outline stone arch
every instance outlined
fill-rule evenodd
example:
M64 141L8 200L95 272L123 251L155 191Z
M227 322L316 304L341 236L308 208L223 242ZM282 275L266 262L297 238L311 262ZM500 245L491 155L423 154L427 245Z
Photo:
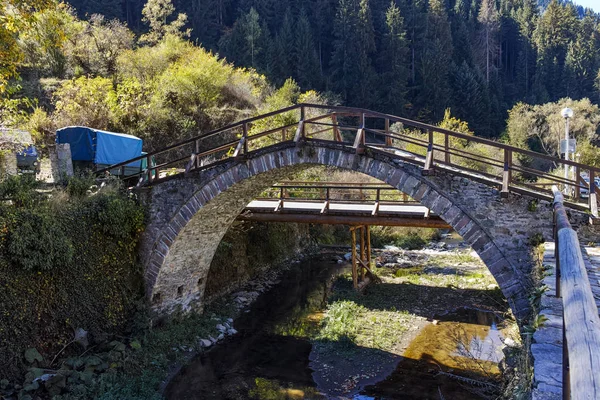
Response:
M315 165L331 166L363 173L388 184L409 195L426 206L452 226L479 255L494 277L517 317L524 318L529 310L528 294L531 288L528 237L532 232L539 232L547 236L551 231L551 208L542 206L536 214L527 210L529 200L512 194L510 199L501 199L496 189L471 180L440 172L433 176L423 176L419 167L379 154L357 155L341 145L310 142L300 148L290 145L278 145L253 154L243 162L229 161L210 170L178 177L155 185L142 194L150 209L150 222L143 241L142 249L147 293L156 311L166 314L179 307L185 310L202 307L202 297L211 261L218 245L232 222L248 203L266 187L303 168Z

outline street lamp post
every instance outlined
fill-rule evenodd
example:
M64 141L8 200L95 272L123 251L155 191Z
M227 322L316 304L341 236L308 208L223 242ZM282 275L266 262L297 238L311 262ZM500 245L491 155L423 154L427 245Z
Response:
M565 151L564 153L566 161L569 161L569 120L574 116L573 110L567 107L561 110L561 115L565 120ZM569 178L569 168L568 164L565 164L564 169L564 176L566 182ZM568 194L569 185L565 184L565 194Z

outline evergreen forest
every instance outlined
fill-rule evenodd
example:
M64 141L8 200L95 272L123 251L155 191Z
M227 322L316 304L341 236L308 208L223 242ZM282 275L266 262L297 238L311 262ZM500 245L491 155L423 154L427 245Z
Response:
M290 76L303 88L333 93L341 104L369 108L430 122L441 120L447 107L453 115L468 122L477 135L497 138L504 129L508 110L518 102L537 104L555 101L565 97L578 99L586 97L597 103L600 93L600 15L567 2L526 0L345 0L175 0L173 4L178 13L186 14L185 28L190 29L191 39L238 66L254 68L267 76L272 83L280 86ZM148 29L143 16L144 0L70 0L81 19L99 14L125 22L132 31L143 33ZM177 19L176 12L170 18Z

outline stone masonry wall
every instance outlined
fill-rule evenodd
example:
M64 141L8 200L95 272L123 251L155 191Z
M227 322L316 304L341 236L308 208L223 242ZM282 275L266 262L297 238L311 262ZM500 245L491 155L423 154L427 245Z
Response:
M517 317L527 317L529 309L528 293L533 283L529 277L532 266L529 242L537 233L548 239L552 232L552 209L549 203L541 202L534 209L529 205L532 199L514 194L505 199L499 196L498 190L470 179L439 172L433 176L423 176L419 167L382 154L357 155L339 144L310 142L300 148L286 144L271 147L255 153L243 162L231 160L211 169L180 176L141 190L139 194L149 208L149 223L143 240L142 253L148 295L156 312L168 313L180 308L185 311L192 309L202 309L204 290L209 268L217 247L228 228L249 201L267 187L304 168L315 165L325 165L361 172L387 183L406 193L439 215L457 231L478 253L496 279ZM584 221L587 216L574 213L571 221Z

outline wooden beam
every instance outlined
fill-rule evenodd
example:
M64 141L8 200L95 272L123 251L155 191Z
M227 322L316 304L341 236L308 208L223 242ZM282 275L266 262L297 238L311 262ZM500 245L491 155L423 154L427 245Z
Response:
M320 214L323 214L327 212L329 208L329 200L326 200L323 206L320 211Z
M361 225L360 230L360 261L361 265L364 264L366 250L365 245L365 227ZM365 275L365 269L361 266L360 271L361 281L364 281Z
M293 213L288 208L286 212L281 211L276 213L272 212L259 212L247 210L238 216L239 220L270 222L289 222L318 224L337 225L363 225L368 224L374 226L391 226L414 227L449 229L452 227L438 217L431 217L427 220L422 217L400 217L385 215L387 216L372 216L368 215L360 216L353 216L337 215L329 213L319 214Z

